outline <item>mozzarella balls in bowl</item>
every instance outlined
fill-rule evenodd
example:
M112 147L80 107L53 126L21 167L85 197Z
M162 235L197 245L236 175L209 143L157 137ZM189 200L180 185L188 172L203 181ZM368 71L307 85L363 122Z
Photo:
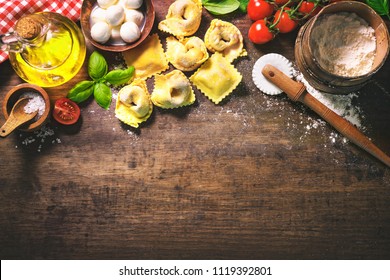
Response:
M120 0L125 8L130 9L138 9L142 6L143 2L143 0Z
M91 31L91 37L96 41L100 43L105 43L110 39L111 35L111 29L109 25L105 22L103 21L99 21L92 26Z
M140 30L137 24L133 22L129 21L131 22L126 22L123 24L122 25L120 29L120 37L127 43L131 43L137 41L140 36Z
M91 12L90 17L91 35L92 39L101 44L122 45L135 42L140 38L145 19L143 12L141 10L143 0L98 0L97 3Z

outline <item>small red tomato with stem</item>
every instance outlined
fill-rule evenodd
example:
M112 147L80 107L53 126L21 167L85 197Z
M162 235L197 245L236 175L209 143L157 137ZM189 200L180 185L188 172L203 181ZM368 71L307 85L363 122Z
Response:
M293 31L298 25L298 24L295 20L291 18L289 13L287 12L291 9L286 7L283 10L279 9L275 14L273 23L280 33L287 33Z
M273 14L274 10L274 6L270 3L266 1L262 0L250 0L247 7L247 13L250 19L254 21L262 19L269 17Z
M80 116L80 109L78 105L76 103L69 99L64 97L59 99L55 101L53 112L53 116L55 120L61 124L67 125L71 125L76 123L78 120Z
M268 26L266 21L263 19L254 22L250 27L248 32L248 36L251 41L256 44L262 44L266 43L270 41L274 38L274 34Z
M317 14L322 9L322 7L318 5L316 7L316 3L314 2L307 1L303 1L299 7L298 10L301 14L313 16Z

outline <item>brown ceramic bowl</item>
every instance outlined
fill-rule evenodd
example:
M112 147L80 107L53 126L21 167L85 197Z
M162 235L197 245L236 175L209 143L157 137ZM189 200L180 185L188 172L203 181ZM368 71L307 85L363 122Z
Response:
M5 119L8 119L10 113L12 109L16 102L20 99L23 94L28 93L36 93L40 94L43 98L45 102L45 110L42 116L37 120L33 122L28 123L17 129L24 131L33 131L39 129L42 125L46 123L50 112L50 100L48 95L46 91L40 87L32 84L25 83L14 87L7 93L4 99L2 109Z
M154 23L155 17L155 12L152 0L144 0L141 8L139 9L145 14L145 23L141 31L141 35L139 39L133 43L131 43L120 45L110 45L109 42L102 44L97 42L92 39L91 35L90 16L92 11L97 4L97 0L84 0L82 5L80 21L81 23L81 27L85 37L96 47L103 50L107 51L116 52L122 52L133 48L140 44L149 34L152 29Z

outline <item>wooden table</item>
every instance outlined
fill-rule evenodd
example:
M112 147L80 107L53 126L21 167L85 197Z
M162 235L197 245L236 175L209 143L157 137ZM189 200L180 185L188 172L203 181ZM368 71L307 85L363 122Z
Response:
M81 105L83 119L74 127L61 127L53 121L48 125L54 134L46 137L42 144L39 135L17 132L0 141L0 255L2 259L379 259L390 258L390 169L345 139L303 106L291 102L284 96L267 96L257 89L251 79L251 68L258 57L270 52L280 53L292 60L296 33L279 36L269 44L258 46L251 44L246 36L250 21L245 15L236 14L221 18L236 23L244 35L249 56L234 63L243 76L243 81L228 99L219 105L215 105L196 89L197 102L192 106L177 110L155 109L151 119L139 129L133 129L121 123L114 115L114 105L107 112L91 101ZM353 105L359 107L363 130L385 153L390 154L390 59L360 92ZM23 81L14 73L8 61L0 65L0 102L11 88ZM65 95L77 81L88 78L85 67L70 83L49 90L52 100ZM156 20L153 32L157 32L156 25L166 14L169 1L155 1ZM197 35L202 37L212 18L206 11ZM103 53L113 66L116 55ZM147 85L153 90L152 78ZM159 33L164 42L167 35ZM88 56L94 48L89 47Z

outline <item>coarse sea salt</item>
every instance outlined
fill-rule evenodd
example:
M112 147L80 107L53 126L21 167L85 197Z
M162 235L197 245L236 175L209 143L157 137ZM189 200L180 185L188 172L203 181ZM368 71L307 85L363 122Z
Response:
M45 111L45 102L43 98L40 94L31 92L27 93L25 93L20 97L23 98L29 98L29 100L27 104L24 108L24 112L28 114L38 111L36 118L37 119L38 119L42 116Z
M60 138L56 136L54 129L46 125L45 125L40 129L38 130L33 132L33 133L26 137L25 133L18 136L22 139L21 144L21 145L26 147L31 146L33 145L37 150L35 151L40 152L45 148L48 143L55 144L61 144L62 142ZM19 148L18 144L17 146L16 144L15 148Z

